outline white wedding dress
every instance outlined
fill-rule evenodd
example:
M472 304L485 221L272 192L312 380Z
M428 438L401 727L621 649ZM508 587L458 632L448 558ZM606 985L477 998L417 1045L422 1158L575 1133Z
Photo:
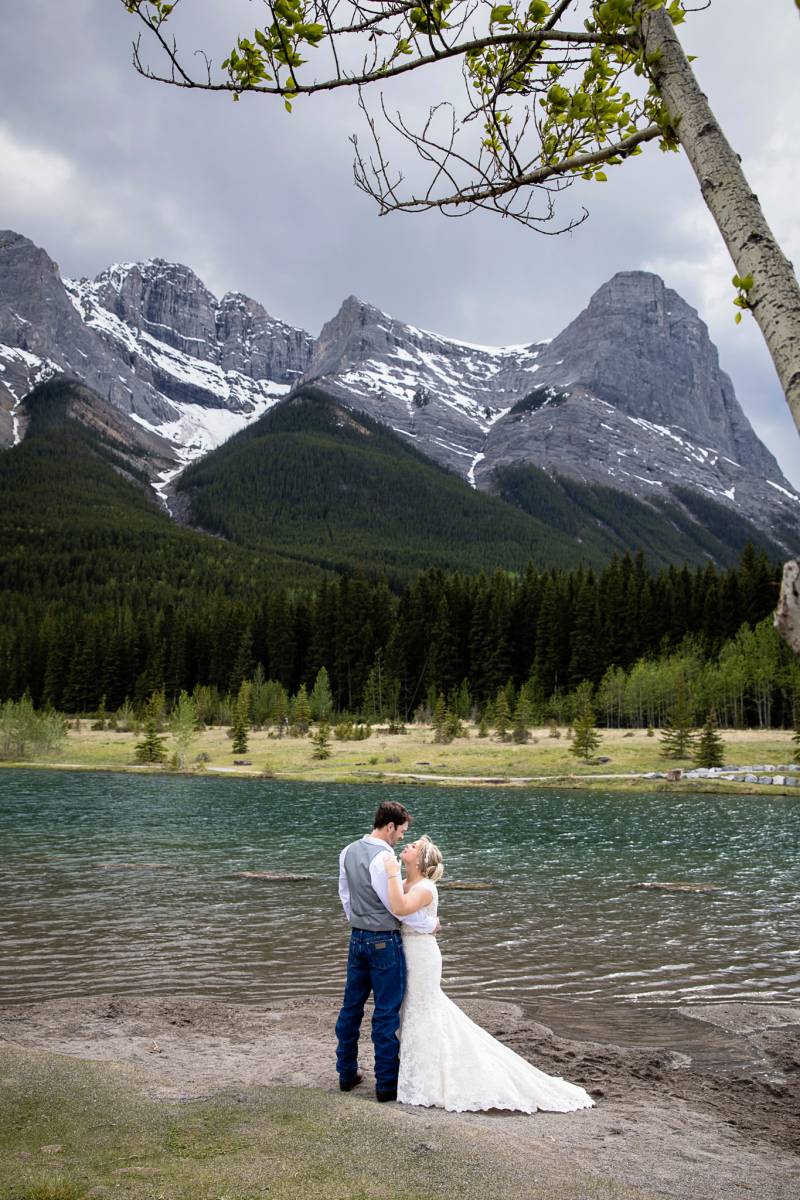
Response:
M433 1106L456 1112L501 1109L532 1113L539 1111L569 1112L593 1106L593 1100L583 1088L542 1072L474 1023L441 989L442 959L435 936L417 932L403 924L402 935L407 971L406 991L401 1014L398 1101L412 1105ZM436 916L439 895L434 883L424 879L411 886L429 888L432 899L421 911Z

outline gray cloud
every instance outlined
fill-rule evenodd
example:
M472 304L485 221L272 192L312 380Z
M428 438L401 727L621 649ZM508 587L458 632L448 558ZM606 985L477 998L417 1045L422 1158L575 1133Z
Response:
M298 103L291 117L264 99L249 97L234 105L229 98L186 93L142 81L130 67L130 44L136 25L115 0L33 1L8 13L0 53L0 173L0 226L16 228L46 248L67 275L93 275L113 261L160 256L189 263L216 293L237 289L259 298L273 314L316 333L350 292L418 325L466 340L491 344L526 342L555 334L583 307L595 289L617 270L656 269L706 320L745 410L794 483L800 485L800 444L757 329L733 325L731 265L685 159L650 148L598 185L577 184L565 197L569 210L586 203L592 218L572 234L544 238L486 213L455 220L433 214L379 218L371 202L352 186L350 133L360 126L354 96L343 94ZM757 16L750 0L716 0L709 11L690 15L681 35L687 50L700 55L695 68L788 254L800 254L794 211L800 182L799 85L794 60L798 29L790 4L760 6ZM200 25L192 44L210 45L230 12L246 27L257 11L239 0L218 4L192 4ZM409 93L418 110L436 97L431 76Z

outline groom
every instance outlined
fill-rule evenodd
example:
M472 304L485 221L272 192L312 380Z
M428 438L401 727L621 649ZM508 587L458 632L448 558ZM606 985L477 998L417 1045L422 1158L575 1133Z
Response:
M376 812L371 833L345 847L339 858L339 894L351 929L344 1000L336 1025L337 1045L337 1066L341 1091L350 1091L362 1081L358 1068L358 1041L365 1003L372 991L374 998L372 1037L375 1053L376 1098L379 1102L396 1101L399 1066L399 1044L397 1036L405 987L405 961L400 932L400 921L389 909L385 861L405 835L412 817L403 805L389 801L380 804ZM433 933L438 925L438 920L418 912L401 919L424 933Z

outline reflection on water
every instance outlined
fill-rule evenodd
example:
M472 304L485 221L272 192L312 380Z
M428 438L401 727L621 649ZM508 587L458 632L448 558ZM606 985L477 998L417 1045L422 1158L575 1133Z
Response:
M798 804L793 798L438 789L434 790L127 775L6 771L0 772L0 1002L113 991L209 994L247 1003L312 992L334 995L340 992L347 932L336 893L336 861L341 844L367 830L376 803L393 795L413 809L415 832L427 831L443 849L450 879L494 882L489 891L442 891L444 982L451 995L523 1001L538 1018L553 1025L567 1012L571 1028L626 1021L634 1006L663 1014L678 1002L740 999L785 1001L795 998L800 974L800 866ZM639 882L675 879L717 883L721 890L707 895L636 889ZM312 878L294 882L242 878L237 871L295 872Z

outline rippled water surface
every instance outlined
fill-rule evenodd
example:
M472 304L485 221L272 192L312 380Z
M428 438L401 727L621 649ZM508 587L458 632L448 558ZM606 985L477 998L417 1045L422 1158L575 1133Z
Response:
M453 995L524 1001L549 1024L559 1011L588 1026L599 1013L630 1012L633 1004L657 1013L684 1001L796 999L800 974L800 804L793 798L439 789L394 788L110 774L2 771L0 777L0 1002L114 991L207 994L244 1002L311 993L337 994L341 987L347 931L336 894L337 856L342 844L368 829L375 804L393 796L413 809L415 832L428 832L444 850L450 880L493 882L490 891L441 891L446 988ZM659 879L714 883L722 890L706 895L639 890L636 884ZM252 870L311 875L298 882L268 882L236 874Z

